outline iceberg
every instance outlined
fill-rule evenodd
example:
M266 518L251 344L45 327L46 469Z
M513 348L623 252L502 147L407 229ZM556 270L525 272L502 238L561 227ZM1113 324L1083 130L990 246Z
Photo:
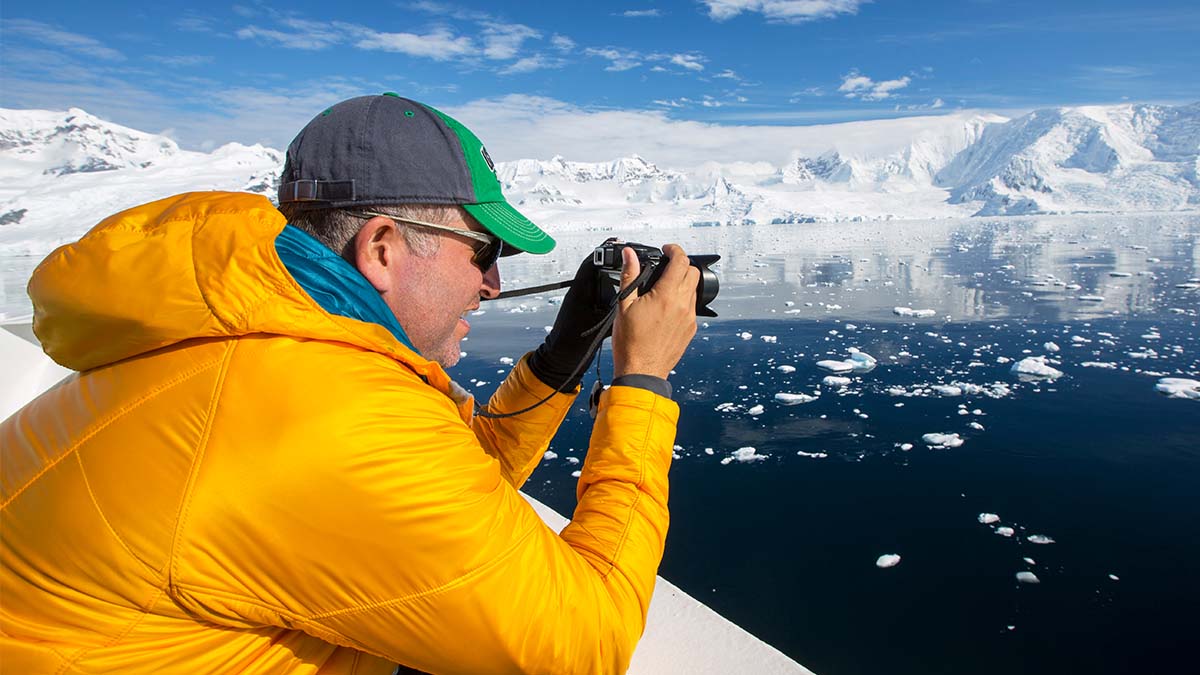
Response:
M1011 372L1023 377L1053 379L1061 377L1064 373L1048 365L1044 356L1037 357L1026 357L1012 366Z
M775 393L774 399L782 405L794 405L808 403L817 400L818 396L814 395L800 394L783 392Z
M922 441L931 448L942 449L960 447L965 441L956 433L938 433L927 433L922 436Z
M936 311L932 309L914 309L907 307L894 307L892 312L898 316L920 318L926 318L936 316Z
M1167 377L1159 379L1154 389L1170 398L1176 398L1200 401L1200 381L1184 378L1178 378Z
M897 554L886 554L879 556L875 565L880 568L888 568L896 566L901 560L901 556Z

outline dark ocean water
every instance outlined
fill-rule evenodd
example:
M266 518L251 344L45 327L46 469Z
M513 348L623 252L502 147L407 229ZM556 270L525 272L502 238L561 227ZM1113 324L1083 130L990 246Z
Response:
M1200 218L1147 216L728 228L623 235L644 242L682 241L690 252L721 253L723 290L714 307L722 316L703 325L672 380L682 412L671 479L671 528L660 573L712 608L818 673L1161 673L1191 660L1200 590L1200 401L1171 399L1154 390L1160 377L1200 378L1200 289L1189 287L1200 274ZM501 357L517 358L541 339L557 308L552 295L489 304L477 319L456 377L485 398L508 370ZM568 516L574 507L574 477L586 450L590 424L582 399L551 446L558 457L544 461L524 489ZM564 235L556 257L502 262L507 287L537 284L570 275L584 252L609 233ZM819 359L845 359L851 347L872 354L879 364L844 387L823 386ZM1044 355L1062 378L1024 382L1010 371L1014 361ZM958 448L932 449L921 441L930 432L957 433L965 442ZM777 392L820 394L812 403L785 407L772 400ZM931 386L954 383L980 384L982 393L945 396ZM893 306L936 310L933 318L896 316ZM752 448L762 460L730 460L738 448ZM895 568L875 566L883 553L902 556ZM1033 572L1041 583L1020 583L1016 573ZM981 513L998 514L999 523L982 524ZM1033 544L1030 535L1046 535L1055 543Z

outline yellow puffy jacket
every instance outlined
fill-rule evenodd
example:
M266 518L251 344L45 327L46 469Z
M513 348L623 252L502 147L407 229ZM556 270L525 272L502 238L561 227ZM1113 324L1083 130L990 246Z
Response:
M624 672L642 632L668 525L667 476L679 407L641 388L613 387L604 395L578 486L574 520L559 536L545 526L517 490L536 466L574 397L562 393L528 414L497 421L471 417L472 403L436 363L424 360L384 326L326 311L290 274L276 248L285 220L266 199L248 194L190 193L138 207L104 220L77 243L59 248L38 267L30 284L37 334L54 360L79 372L0 424L2 545L0 588L0 666L7 673L391 673L397 662L431 673ZM517 410L551 392L520 362L489 402L492 410Z

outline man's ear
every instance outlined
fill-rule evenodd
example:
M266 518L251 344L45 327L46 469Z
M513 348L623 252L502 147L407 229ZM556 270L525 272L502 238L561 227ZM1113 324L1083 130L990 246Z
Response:
M388 218L376 216L367 221L355 236L353 247L355 267L380 294L389 291L395 282L394 271L406 260L408 252L407 244L394 222Z

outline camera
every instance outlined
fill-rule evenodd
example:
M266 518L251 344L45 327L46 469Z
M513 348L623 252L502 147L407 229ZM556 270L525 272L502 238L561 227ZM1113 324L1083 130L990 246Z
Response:
M600 306L609 307L617 296L620 282L622 264L621 249L632 248L637 255L643 271L650 267L653 271L637 289L639 295L649 292L665 270L668 259L660 248L634 243L624 243L611 239L593 250L593 262L599 276L597 285L598 293L597 301ZM718 276L708 267L720 259L719 254L688 255L691 266L698 268L701 274L697 285L696 316L717 317L717 313L707 306L716 298L719 291Z

